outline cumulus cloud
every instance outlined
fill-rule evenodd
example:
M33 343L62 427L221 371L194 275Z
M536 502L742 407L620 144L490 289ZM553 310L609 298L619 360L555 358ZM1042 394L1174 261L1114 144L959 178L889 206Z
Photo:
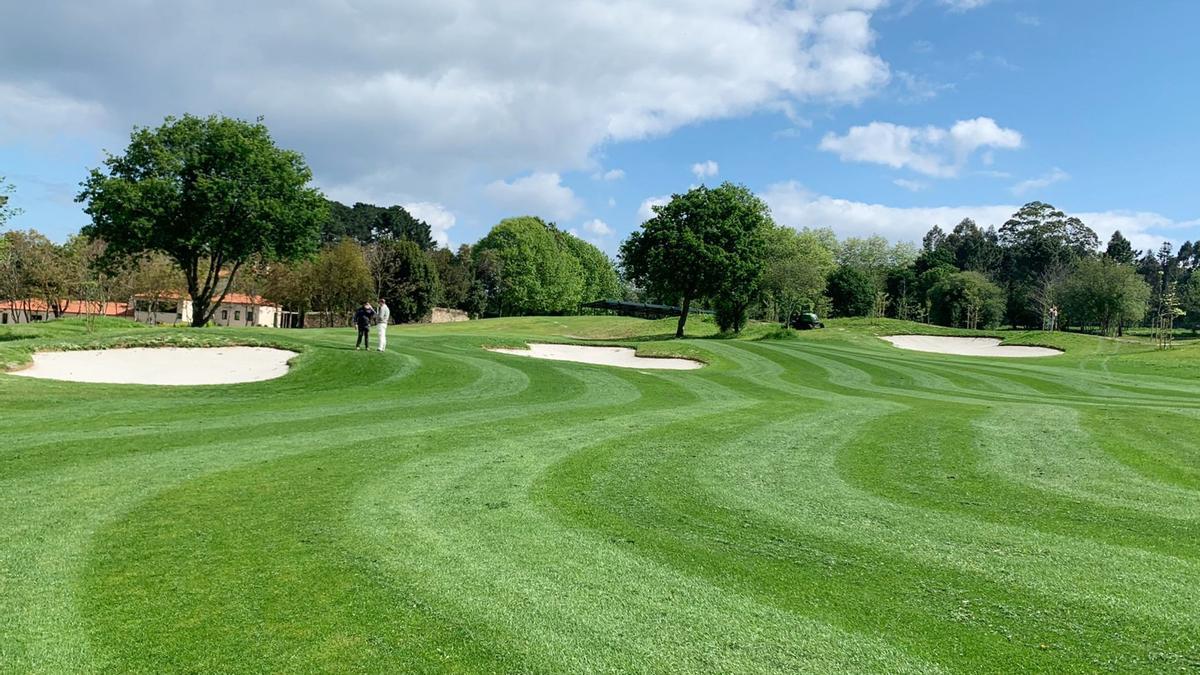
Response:
M1055 167L1053 170L1041 176L1019 182L1010 188L1015 195L1022 195L1034 190L1042 189L1049 186L1069 179L1071 175L1059 168Z
M536 215L555 220L566 220L576 215L583 207L582 202L570 188L561 184L561 176L556 173L537 172L511 181L497 180L487 185L484 190L485 194L499 205L520 214Z
M719 167L718 163L712 160L706 160L706 161L693 164L690 171L695 175L698 180L702 180L707 177L715 177L719 171Z
M166 114L219 112L251 119L262 114L281 144L304 152L323 186L333 185L367 199L402 187L407 195L446 202L466 184L533 170L546 172L587 169L599 144L663 135L688 124L811 102L853 104L879 91L889 81L889 66L875 53L871 17L884 0L847 0L789 3L767 0L545 3L526 0L413 0L409 2L313 2L215 0L203 3L148 0L107 3L103 12L82 11L69 0L11 3L0 25L0 56L6 82L31 83L55 95L105 111L110 128L124 133L133 124L156 124Z
M667 204L672 198L668 195L650 197L644 200L640 205L638 211L638 222L642 223L654 217L653 207Z
M625 176L625 172L621 169L612 169L601 173L596 173L593 177L597 179L609 182L623 179Z
M1022 135L1014 130L1000 127L992 118L980 117L974 119L958 121L949 129L932 126L910 127L884 122L873 122L867 125L852 127L842 136L831 132L825 135L819 145L820 150L836 153L843 161L875 163L897 168L905 168L933 177L956 177L974 152L980 148L1011 149L1019 148L1022 143Z
M456 224L456 216L441 204L434 202L414 202L402 204L408 212L416 218L425 222L430 226L433 238L440 246L449 247L451 243L447 232Z
M836 198L811 192L795 181L773 184L762 194L778 223L799 229L803 227L830 227L842 237L879 234L894 240L917 242L934 224L949 230L964 218L971 218L984 227L993 225L998 228L1020 208L1020 204L985 204L969 206L898 207ZM1118 229L1139 249L1155 248L1163 241L1179 241L1173 231L1200 226L1200 220L1177 221L1152 212L1109 211L1103 212L1068 212L1078 217L1105 241Z
M598 219L593 219L586 222L581 226L586 233L599 237L604 237L613 234L614 230L606 223L602 220Z

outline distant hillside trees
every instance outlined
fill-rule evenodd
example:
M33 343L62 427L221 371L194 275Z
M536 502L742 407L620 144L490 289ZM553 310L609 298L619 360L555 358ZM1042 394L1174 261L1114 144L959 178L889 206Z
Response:
M311 172L298 153L276 147L265 125L220 116L200 117L186 115L181 118L168 117L158 128L135 128L124 154L107 156L103 170L93 168L78 196L92 220L82 234L107 243L103 261L109 263L158 251L171 257L182 271L192 303L194 326L205 326L243 265L256 255L268 261L288 261L310 254L317 246L321 224L328 214L324 198L311 184Z
M744 186L726 183L711 189L702 185L683 194L675 194L667 204L653 207L655 215L629 236L621 246L620 257L627 279L645 288L656 298L679 302L683 311L677 324L676 337L683 337L689 311L694 301L707 297L715 298L723 327L737 330L744 323L746 311L756 299L764 265L767 232L772 223L767 205Z
M435 246L430 226L412 215L402 206L396 205L385 207L359 202L350 207L335 201L327 200L328 216L322 224L321 238L324 243L335 243L344 238L350 238L363 245L386 239L402 239L412 241L425 251L433 250Z

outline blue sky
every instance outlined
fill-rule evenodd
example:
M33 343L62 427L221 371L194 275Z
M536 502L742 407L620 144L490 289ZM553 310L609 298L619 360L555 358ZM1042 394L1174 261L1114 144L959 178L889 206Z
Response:
M456 0L396 8L367 3L260 6L114 2L108 11L82 16L67 3L22 8L0 28L0 150L0 173L18 188L13 202L26 212L10 226L39 229L60 240L87 222L71 195L89 167L124 144L131 126L157 123L168 113L264 115L280 144L305 152L321 187L333 198L407 204L452 244L474 241L502 216L534 213L580 233L611 252L641 220L652 201L702 182L744 182L766 198L779 222L794 226L828 226L846 237L872 233L914 241L933 223L951 227L961 216L997 226L1018 205L1037 198L1079 215L1104 237L1118 227L1142 247L1200 237L1195 167L1200 140L1194 129L1200 89L1193 32L1200 23L1200 3L1167 0L1144 3L996 0L850 0L621 3L484 3Z

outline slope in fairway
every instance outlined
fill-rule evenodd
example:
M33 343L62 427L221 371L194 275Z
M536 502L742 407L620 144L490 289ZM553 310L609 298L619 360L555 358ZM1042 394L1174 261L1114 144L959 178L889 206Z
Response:
M395 328L386 353L354 352L349 331L179 330L177 336L253 340L300 352L287 378L236 385L155 388L36 380L0 374L5 437L0 454L0 671L260 671L479 672L663 671L678 672L1178 672L1200 665L1200 350L1189 345L1161 354L1142 344L1078 336L1011 336L1015 343L1055 341L1066 353L1048 360L953 357L897 350L875 337L921 328L846 321L784 340L665 339L667 322L554 317ZM708 364L697 371L649 371L498 355L483 348L570 337L629 343L645 355L697 357ZM16 363L38 348L68 341L110 346L138 332L115 323L92 337L67 321L0 340L0 362Z

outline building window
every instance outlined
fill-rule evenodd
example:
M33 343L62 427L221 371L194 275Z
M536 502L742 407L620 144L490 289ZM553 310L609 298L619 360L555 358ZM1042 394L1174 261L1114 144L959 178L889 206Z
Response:
M222 320L228 320L228 310L222 310L221 314L222 316Z
M246 315L246 319L247 323L252 323L253 321L253 310L247 310Z
M235 311L234 313L234 317L235 321L240 321L241 319L241 312L239 311Z

